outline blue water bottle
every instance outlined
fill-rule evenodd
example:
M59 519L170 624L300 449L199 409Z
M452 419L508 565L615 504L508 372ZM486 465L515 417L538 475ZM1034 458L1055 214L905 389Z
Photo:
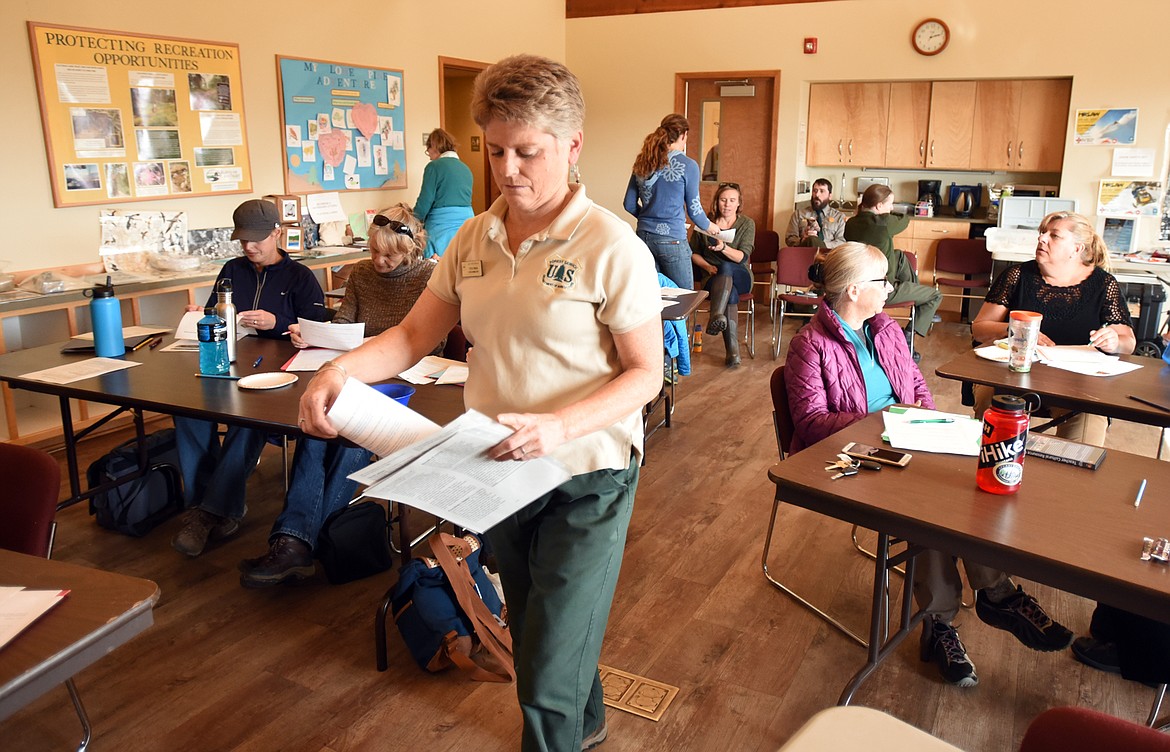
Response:
M197 322L197 334L199 342L200 364L200 373L207 375L221 375L229 373L228 336L226 320L215 314L215 308L207 307L204 311L205 316Z
M125 354L125 348L122 329L122 320L120 304L115 296L111 278L107 276L106 284L97 284L90 290L85 291L86 297L91 297L90 310L95 346L95 354L99 357L116 357Z

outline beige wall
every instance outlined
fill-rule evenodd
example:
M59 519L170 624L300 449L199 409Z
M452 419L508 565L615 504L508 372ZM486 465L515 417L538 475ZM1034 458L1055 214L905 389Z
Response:
M1112 7L1084 0L1030 0L1026 2L937 0L927 5L911 0L856 0L848 1L570 20L566 22L567 63L583 80L589 110L581 175L594 199L619 213L630 166L643 138L673 106L675 72L781 69L775 225L788 220L794 198L794 179L810 175L804 166L803 128L809 81L907 79L941 79L1073 76L1071 108L1138 107L1138 147L1156 148L1158 168L1166 157L1162 144L1170 115L1170 80L1163 73L1166 29L1170 26L1170 4L1162 0L1135 0ZM1066 147L1062 194L1076 198L1094 214L1098 180L1109 176L1111 147ZM925 16L942 17L953 31L949 48L933 59L917 55L908 43L912 27ZM803 37L818 37L819 54L802 55ZM987 182L987 176L965 181L960 173L948 173L947 182ZM1142 236L1152 239L1155 222L1145 221Z
M809 175L803 164L802 124L809 81L837 80L1073 76L1072 108L1140 107L1138 146L1156 149L1161 166L1165 128L1170 120L1170 81L1159 72L1170 7L1164 0L1131 0L1114 14L1087 0L977 3L937 0L928 13L946 19L954 34L949 48L937 58L921 58L909 48L910 29L928 12L911 0L860 0L565 21L559 0L449 0L441 28L428 5L405 0L374 4L338 0L324 13L318 5L214 0L195 4L170 1L149 6L57 0L51 3L7 0L0 26L0 87L12 109L0 197L6 242L0 256L14 270L96 261L98 207L53 209L25 24L26 20L240 43L255 195L283 191L274 57L277 53L404 69L408 107L406 143L417 147L424 132L438 122L438 55L489 61L523 50L565 60L583 81L589 110L581 175L594 199L619 213L631 162L645 134L672 108L675 72L780 68L782 72L775 223L785 222L794 199L793 180ZM1093 208L1098 180L1109 175L1111 148L1068 146L1062 191ZM121 204L109 207L187 211L191 227L224 226L240 195ZM415 199L424 163L421 151L408 151L409 189L349 194L342 199L348 212ZM803 36L818 36L820 53L809 57L800 53ZM1143 237L1152 237L1154 222L1146 222Z
M405 190L360 192L343 196L343 205L349 213L402 201L414 204L425 160L421 144L422 134L439 123L437 58L441 55L489 61L525 50L564 60L564 4L545 0L450 0L443 4L440 24L431 5L410 0L374 3L339 0L330 3L206 0L202 2L97 3L86 0L5 0L0 25L0 88L9 107L0 195L4 240L0 253L11 271L97 261L99 206L53 209L26 26L28 20L84 27L239 43L255 196L283 192L282 151L274 56L279 54L404 69L407 107L406 135L409 187ZM232 210L246 195L110 204L109 208L186 211L192 228L228 226Z

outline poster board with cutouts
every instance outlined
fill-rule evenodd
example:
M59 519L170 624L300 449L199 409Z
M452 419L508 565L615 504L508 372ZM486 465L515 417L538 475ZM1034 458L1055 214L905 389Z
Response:
M60 207L194 197L215 193L252 193L239 49L235 44L45 24L29 21L28 28L54 203Z
M331 191L406 189L405 114L404 76L402 70L367 67L344 63L277 56L276 64L279 83L286 194L302 194Z

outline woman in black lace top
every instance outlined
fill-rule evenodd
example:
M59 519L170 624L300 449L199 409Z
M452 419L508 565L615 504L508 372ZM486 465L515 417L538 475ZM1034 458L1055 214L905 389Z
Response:
M978 343L985 344L1006 336L1009 313L1014 310L1028 310L1043 314L1039 344L1044 345L1092 345L1109 354L1131 354L1135 349L1136 341L1127 307L1116 279L1106 271L1107 249L1086 218L1076 213L1058 212L1047 215L1041 224L1035 259L1013 267L995 279L978 314L972 324L972 336ZM1059 426L1058 435L1074 440L1100 445L1104 440L1107 421L1104 417L1083 414ZM990 401L991 389L976 387L976 414L980 416Z

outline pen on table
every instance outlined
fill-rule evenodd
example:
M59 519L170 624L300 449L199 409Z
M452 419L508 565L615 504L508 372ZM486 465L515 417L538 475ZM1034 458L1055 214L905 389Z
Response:
M229 380L237 380L241 377L235 375L227 374L208 374L196 373L195 375L200 378L222 379Z
M259 356L254 362L252 367L255 368L259 366L263 359L263 356Z
M154 349L160 345L164 341L162 336L157 337L153 338L149 345L149 349Z
M1143 479L1141 483L1134 502L1134 507L1137 508L1139 507L1147 484L1147 479Z
M1170 412L1170 407L1133 395L1128 395L1128 398L1158 409L1162 410L1166 412Z
M954 418L939 418L937 419L915 419L908 421L911 424L945 424L954 422Z

